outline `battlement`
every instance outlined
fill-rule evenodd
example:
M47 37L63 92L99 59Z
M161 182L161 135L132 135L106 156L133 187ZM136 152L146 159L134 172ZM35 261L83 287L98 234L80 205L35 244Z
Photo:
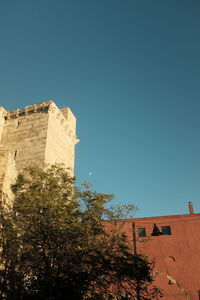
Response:
M42 102L40 103L27 106L23 109L18 109L6 112L5 119L16 118L30 114L41 112L47 112L52 109L56 109L57 107L53 101L49 100L49 101Z
M2 107L2 115L5 120L13 119L17 119L21 117L25 117L25 116L34 114L35 113L46 113L50 112L58 114L56 115L56 119L60 120L60 123L64 128L67 134L73 138L75 143L76 143L80 142L75 134L75 125L76 121L70 109L66 107L64 108L59 109L56 105L52 100L47 101L36 104L30 105L22 109L18 109L6 112ZM73 118L73 128L70 128L69 119L70 117L71 121Z

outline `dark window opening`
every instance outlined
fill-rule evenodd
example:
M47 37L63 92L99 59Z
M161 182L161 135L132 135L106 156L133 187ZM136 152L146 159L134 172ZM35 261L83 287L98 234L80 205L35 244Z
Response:
M162 235L162 233L156 224L154 224L153 231L151 234L153 236L158 236Z
M146 237L146 232L145 228L138 228L138 236L141 237Z
M161 227L162 231L162 235L171 235L171 230L170 226L163 226Z
M17 154L17 150L15 150L14 153L14 159L16 159Z

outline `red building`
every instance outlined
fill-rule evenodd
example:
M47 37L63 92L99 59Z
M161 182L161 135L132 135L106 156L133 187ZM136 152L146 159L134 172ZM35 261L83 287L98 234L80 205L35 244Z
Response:
M189 202L189 214L157 217L137 218L120 221L117 226L121 226L122 231L126 233L130 245L135 253L143 253L153 262L155 279L155 285L163 289L164 295L162 299L167 300L185 299L190 300L200 300L200 215L193 212L192 202Z

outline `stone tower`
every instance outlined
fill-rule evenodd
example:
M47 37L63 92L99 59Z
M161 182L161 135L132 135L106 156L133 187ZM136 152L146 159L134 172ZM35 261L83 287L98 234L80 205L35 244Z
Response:
M17 174L25 168L31 165L37 165L42 166L45 164L64 163L73 176L74 172L75 144L79 141L76 137L76 119L75 117L69 108L65 108L59 109L52 100L28 106L23 109L19 109L7 112L4 108L0 107L0 191L3 204L9 205L8 200L12 198L11 196L10 185L15 179Z

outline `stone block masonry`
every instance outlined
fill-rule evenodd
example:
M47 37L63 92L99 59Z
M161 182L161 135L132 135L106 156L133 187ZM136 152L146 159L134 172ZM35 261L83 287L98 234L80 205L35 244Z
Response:
M75 145L79 141L76 136L76 119L75 117L69 108L65 108L59 109L52 100L28 106L23 109L19 109L7 112L4 108L0 107L0 191L4 196L4 201L9 197L10 190L9 189L10 185L14 180L17 174L25 168L29 166L36 165L43 166L47 164L63 163L69 170L73 177L74 173ZM12 176L8 174L14 174Z

